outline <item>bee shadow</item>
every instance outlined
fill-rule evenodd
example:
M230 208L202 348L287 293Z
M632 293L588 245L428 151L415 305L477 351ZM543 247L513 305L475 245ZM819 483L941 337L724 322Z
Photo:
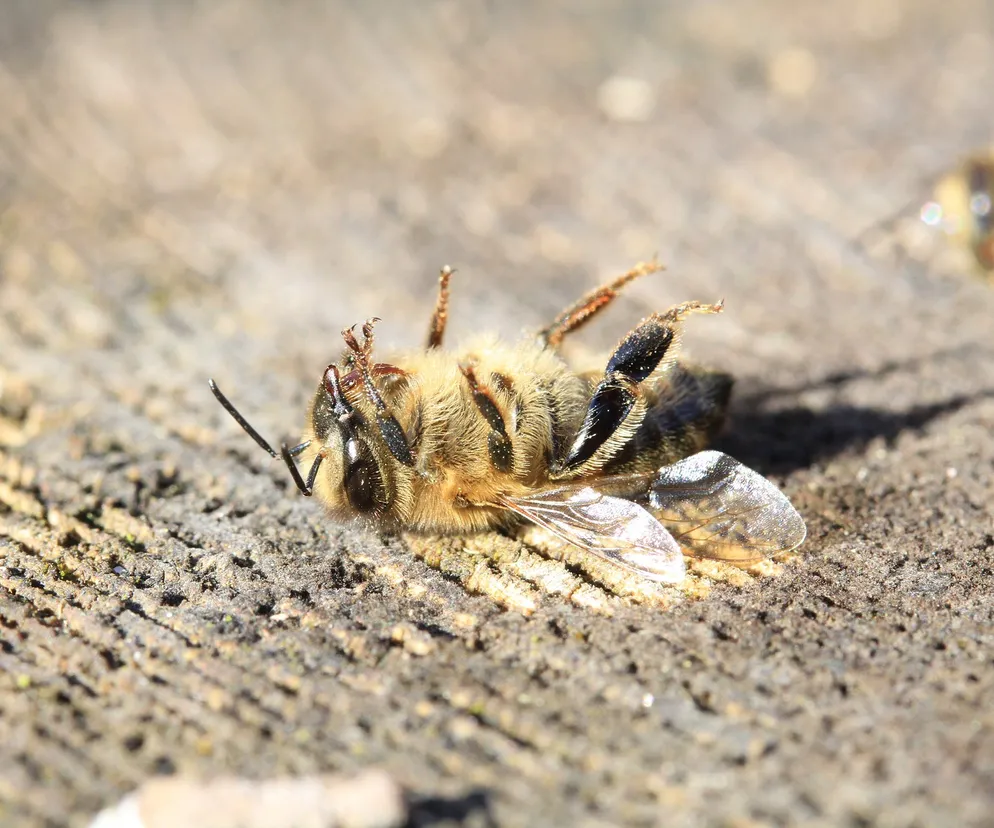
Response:
M476 789L463 796L450 798L438 797L414 797L409 800L409 813L405 828L433 828L434 826L471 824L485 828L494 828L498 824L491 810L490 795L486 790Z
M911 371L932 360L962 355L968 350L976 357L975 349L958 348L922 359L889 363L875 370L858 370L833 373L813 382L791 388L763 389L753 386L732 403L727 430L718 438L716 448L726 452L744 464L767 473L785 475L850 451L862 449L879 437L891 444L902 432L922 429L934 420L978 401L994 397L994 389L986 389L970 394L958 394L936 403L916 405L900 412L845 404L818 410L798 405L765 410L770 400L789 399L807 391L829 389L860 380L881 378L887 375Z

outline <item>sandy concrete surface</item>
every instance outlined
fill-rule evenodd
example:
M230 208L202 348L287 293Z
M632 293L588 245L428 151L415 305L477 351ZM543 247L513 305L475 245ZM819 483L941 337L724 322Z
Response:
M406 790L410 825L927 826L994 822L994 524L991 516L994 407L994 291L937 241L854 243L864 229L924 198L934 177L991 139L994 8L987 0L764 0L615 3L21 2L0 8L0 824L80 826L153 775L276 777L380 768ZM454 265L452 341L486 327L509 337L540 326L582 291L658 251L668 272L642 280L572 347L576 359L597 359L640 316L686 299L726 300L724 315L687 322L686 349L738 378L730 425L718 445L782 485L809 522L804 554L763 576L697 569L692 590L655 591L580 560L553 560L520 539L489 536L435 542L376 536L332 525L238 429L209 394L209 375L275 440L300 434L306 401L349 324L377 314L382 348L421 343L440 265Z

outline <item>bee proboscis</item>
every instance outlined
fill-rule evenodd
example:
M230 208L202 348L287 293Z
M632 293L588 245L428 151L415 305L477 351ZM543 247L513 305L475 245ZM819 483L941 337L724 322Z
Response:
M277 451L243 418L211 379L209 386L220 403L265 451L284 460L300 493L319 497L338 521L353 520L388 529L438 533L510 528L525 519L577 546L657 582L678 583L685 574L684 554L745 565L794 549L805 539L805 524L784 494L768 480L725 454L704 448L723 423L733 380L727 375L676 359L681 322L688 314L718 314L724 305L689 301L643 319L615 348L603 372L574 372L558 352L563 339L596 316L630 281L661 269L655 261L641 264L570 305L533 338L511 346L484 336L453 355L441 349L447 320L451 268L443 268L426 347L379 363L373 359L375 317L361 326L361 343L353 326L342 332L345 348L340 359L326 368L312 401L306 434L300 444Z

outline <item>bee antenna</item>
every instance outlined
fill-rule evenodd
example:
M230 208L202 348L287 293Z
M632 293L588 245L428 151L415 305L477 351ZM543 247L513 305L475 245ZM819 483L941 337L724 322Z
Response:
M213 379L209 379L209 386L216 399L254 441L274 458L282 456L289 469L295 484L302 493L307 496L311 495L314 481L320 462L323 457L319 454L311 468L306 485L303 480L292 458L300 454L311 444L311 440L306 440L292 447L288 447L286 443L282 443L280 455L276 452L266 440L248 422L220 390Z
M285 441L281 446L281 456L289 471L294 483L302 495L308 497L312 496L314 483L319 468L323 459L323 453L317 455L309 471L306 482L303 478L293 458L294 450L298 447L290 448Z
M222 406L242 428L257 444L274 458L278 456L277 452L273 448L245 418L235 407L221 391L213 379L211 378L208 382L210 388L215 397Z

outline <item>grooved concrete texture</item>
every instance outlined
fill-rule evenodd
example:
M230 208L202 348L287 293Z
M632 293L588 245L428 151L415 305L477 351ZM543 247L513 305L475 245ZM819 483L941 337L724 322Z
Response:
M930 178L991 139L994 9L987 0L556 3L9 2L0 11L0 816L3 825L78 825L156 772L258 776L384 768L412 792L411 824L754 826L765 825L990 825L994 796L991 467L994 459L994 292L966 269L852 243L861 231L927 193ZM537 327L582 290L658 251L669 272L639 282L573 349L582 358L604 351L642 314L690 298L727 300L724 316L688 322L686 347L739 378L731 425L719 446L781 483L810 522L805 554L774 577L716 586L706 598L661 609L614 595L607 612L520 580L535 607L530 617L463 588L464 572L435 569L402 542L333 526L229 420L205 387L213 375L267 436L296 436L307 398L349 324L377 314L382 347L421 343L440 264L454 265L452 339L485 327L509 336Z

